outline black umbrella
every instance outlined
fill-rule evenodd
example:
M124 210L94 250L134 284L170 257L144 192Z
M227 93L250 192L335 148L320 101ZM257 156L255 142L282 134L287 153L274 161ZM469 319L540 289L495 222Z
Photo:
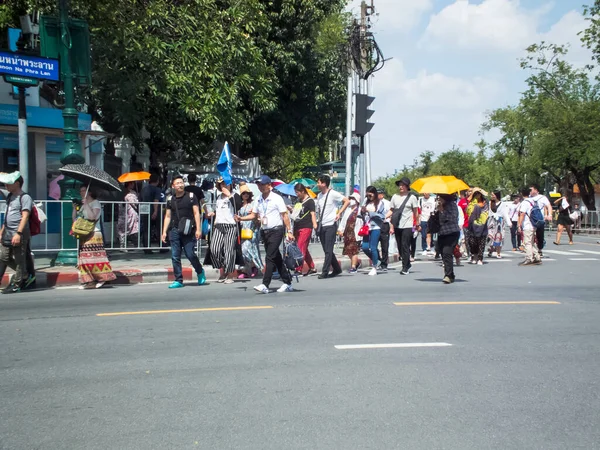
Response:
M97 168L97 167L85 164L69 164L59 169L64 175L72 178L85 184L86 185L111 191L121 191L121 188L118 182L106 172Z

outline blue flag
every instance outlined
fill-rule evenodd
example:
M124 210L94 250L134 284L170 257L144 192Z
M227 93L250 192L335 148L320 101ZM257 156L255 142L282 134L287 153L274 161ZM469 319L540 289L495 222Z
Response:
M224 146L216 167L223 179L226 184L228 185L232 183L232 164L231 155L229 147L228 142L225 142Z

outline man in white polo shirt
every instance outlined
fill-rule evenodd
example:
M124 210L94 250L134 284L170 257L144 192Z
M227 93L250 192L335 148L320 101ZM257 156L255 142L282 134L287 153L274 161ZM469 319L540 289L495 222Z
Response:
M262 195L254 202L252 211L249 215L241 217L236 215L236 220L240 221L259 220L261 224L261 231L266 253L266 266L262 284L254 287L256 291L266 294L270 292L269 287L275 267L277 269L284 284L276 292L292 292L292 278L284 263L280 248L284 238L294 240L287 208L282 197L272 191L272 181L269 176L263 175L256 182Z
M317 185L320 192L317 197L317 202L316 202L318 217L317 233L324 251L325 257L322 273L318 275L318 279L322 279L334 277L342 273L342 268L334 253L334 249L337 229L337 223L350 203L348 198L330 188L331 180L328 175L323 175L318 178ZM332 268L332 272L328 273L330 268Z

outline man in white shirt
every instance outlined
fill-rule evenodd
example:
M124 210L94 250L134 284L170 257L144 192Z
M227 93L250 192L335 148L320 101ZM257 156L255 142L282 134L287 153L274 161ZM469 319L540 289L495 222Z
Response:
M432 251L431 246L431 235L427 235L427 227L428 221L430 217L433 213L435 209L436 203L435 199L428 193L424 193L422 198L419 199L419 207L421 211L420 217L421 233L422 255L425 256Z
M390 210L385 218L392 218L391 225L392 231L395 235L396 240L402 262L402 266L401 275L408 275L411 266L410 261L411 252L410 248L413 237L413 225L418 222L419 217L418 210L418 201L416 196L410 192L410 180L405 177L395 182L399 189L399 194L395 194L391 200ZM416 226L417 231L421 230L420 224Z
M318 219L317 228L317 233L324 251L325 257L322 273L317 278L322 279L334 277L342 273L341 265L334 254L334 249L336 237L337 223L350 203L348 198L330 188L331 180L328 175L323 175L318 178L317 185L320 192L316 202ZM332 268L332 272L328 273L330 268Z
M381 271L387 271L389 260L389 252L390 230L390 219L386 219L381 226L380 230L380 234L379 243L381 246L381 255L379 259ZM384 207L383 213L385 216L389 212L391 203L385 197L385 193L383 189L377 189L379 201L383 203Z
M511 240L514 253L520 248L522 244L521 240L521 236L518 230L518 223L520 204L521 202L520 195L512 195L513 202L509 205L508 214L511 220Z
M272 180L268 176L262 175L257 182L258 187L262 195L254 202L252 210L249 215L241 217L236 215L236 221L246 221L259 219L261 224L261 231L266 253L266 266L262 284L254 287L256 291L266 294L270 292L269 287L275 267L277 269L284 284L276 292L292 292L292 278L283 260L280 248L285 236L290 240L294 240L287 208L281 196L272 191Z
M534 239L535 233L536 231L531 222L530 216L534 203L533 199L528 197L530 191L527 187L522 190L523 200L519 208L518 230L523 233L523 243L525 250L526 260L518 264L522 266L538 265L542 263L540 253Z
M553 210L552 206L550 202L546 196L540 194L539 190L539 186L536 184L532 184L530 187L530 201L537 202L539 208L541 209L546 221L551 222L552 220ZM536 229L536 236L537 244L539 251L540 257L543 257L542 251L544 247L545 239L545 226L540 228Z

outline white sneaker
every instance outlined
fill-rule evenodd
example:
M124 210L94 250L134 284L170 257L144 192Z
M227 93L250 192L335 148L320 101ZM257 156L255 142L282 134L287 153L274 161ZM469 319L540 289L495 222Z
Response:
M284 284L276 291L279 293L289 292L293 292L294 290L291 284Z
M423 255L421 256L426 256L430 253L426 250L421 253Z
M266 294L270 293L269 292L269 290L264 284L260 284L260 285L254 287L254 290L261 293Z
M483 264L484 263L480 260L475 264L482 266Z
M369 272L368 275L371 276L376 276L377 274L377 270L374 266Z

